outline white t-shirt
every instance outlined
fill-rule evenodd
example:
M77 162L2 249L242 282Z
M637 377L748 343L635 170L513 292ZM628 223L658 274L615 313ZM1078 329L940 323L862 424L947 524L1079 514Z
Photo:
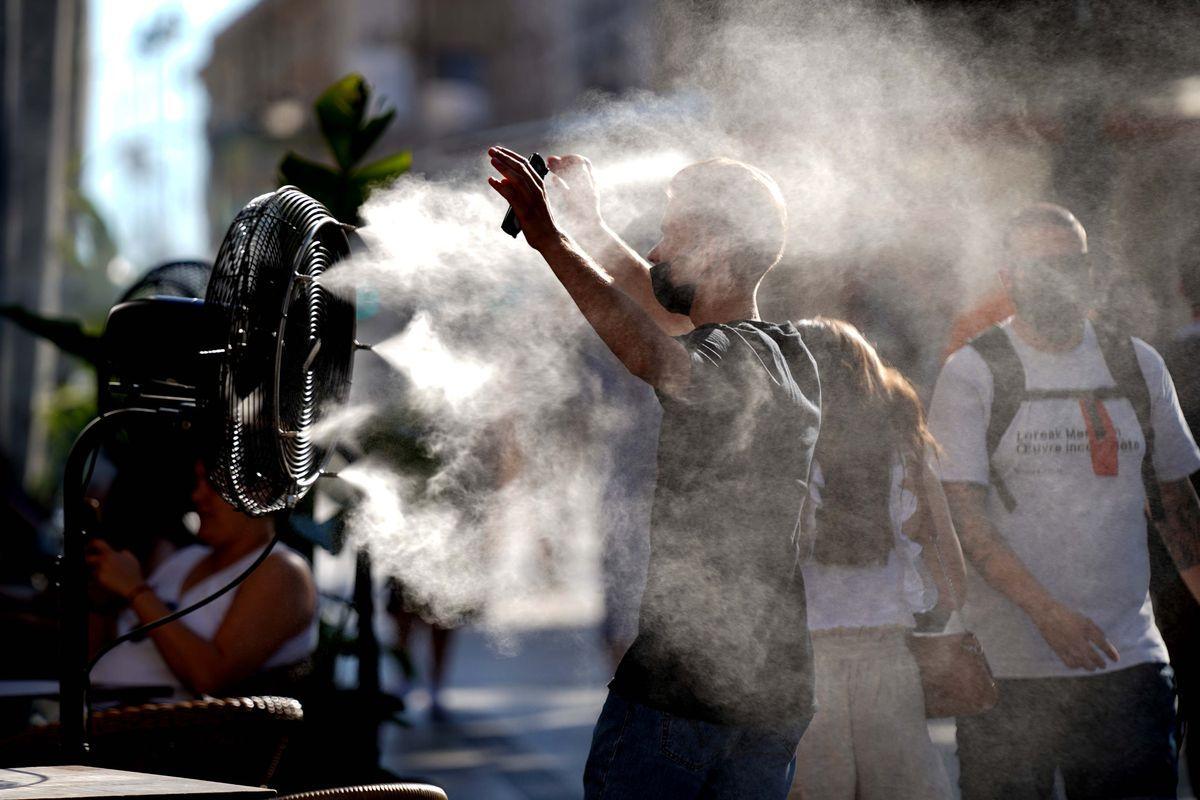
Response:
M1118 435L1116 475L1099 475L1093 465L1085 419L1078 398L1024 401L999 443L994 465L1018 504L1008 513L992 486L986 499L989 518L1024 565L1055 598L1095 621L1120 653L1121 659L1106 670L1169 660L1155 623L1148 589L1149 570L1141 463L1144 451L1143 435L1132 404L1126 398L1101 401ZM929 427L943 449L942 469L944 481L990 484L986 434L993 394L993 376L979 353L968 345L950 356L939 377L930 408ZM1046 677L1089 674L1065 667L1021 610L970 570L964 620L978 636L997 677ZM1155 432L1154 462L1159 482L1179 481L1200 468L1200 452L1185 424L1171 379L1158 352L1135 338L1135 353L1151 394L1151 423ZM1030 389L1082 390L1115 386L1089 322L1080 345L1068 352L1050 353L1035 350L1014 334L1008 321L1003 326L1025 369Z
M889 515L894 545L884 564L857 567L823 564L811 559L802 566L807 600L807 621L810 630L895 626L914 627L914 612L928 611L937 603L937 590L932 578L924 573L920 557L923 548L904 534L901 526L917 511L917 497L903 486L905 475L903 461L896 455L890 473ZM815 529L815 509L821 505L821 493L825 486L824 473L815 460L811 468L806 523Z
M189 605L213 593L245 570L263 551L258 549L182 591L182 584L195 566L211 552L211 548L199 544L184 548L172 554L157 567L146 583L171 610ZM102 658L91 673L92 684L110 686L171 686L179 697L184 694L181 682L167 664L151 639L123 643ZM236 596L238 590L233 590L181 619L180 623L202 638L212 642ZM317 642L317 619L315 615L304 631L283 643L262 666L264 670L297 662L314 653ZM117 618L117 633L122 635L133 629L139 622L135 612L127 608ZM287 546L279 544L276 550L284 550Z

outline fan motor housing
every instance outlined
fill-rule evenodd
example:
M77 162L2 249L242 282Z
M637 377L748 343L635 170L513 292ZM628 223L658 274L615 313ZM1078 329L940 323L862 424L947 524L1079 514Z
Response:
M193 413L210 371L212 359L223 351L223 343L203 299L156 296L122 302L110 309L101 343L102 360L100 364L98 405L101 412L126 407L137 407L183 414Z

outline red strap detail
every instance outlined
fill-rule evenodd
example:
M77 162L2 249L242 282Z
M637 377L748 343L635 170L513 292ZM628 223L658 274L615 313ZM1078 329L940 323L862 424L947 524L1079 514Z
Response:
M1088 435L1093 472L1098 476L1114 477L1119 474L1119 446L1117 432L1102 401L1092 398L1079 398L1079 404Z

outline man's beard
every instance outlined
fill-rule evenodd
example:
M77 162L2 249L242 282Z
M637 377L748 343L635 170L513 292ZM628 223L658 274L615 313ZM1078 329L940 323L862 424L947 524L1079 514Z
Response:
M1013 285L1011 295L1016 310L1040 335L1053 342L1068 341L1078 333L1086 317L1087 306L1080 296L1081 288L1060 280L1029 281L1022 279Z
M688 316L694 303L696 288L695 284L676 284L671 277L671 262L663 261L651 267L649 273L655 298L668 312Z

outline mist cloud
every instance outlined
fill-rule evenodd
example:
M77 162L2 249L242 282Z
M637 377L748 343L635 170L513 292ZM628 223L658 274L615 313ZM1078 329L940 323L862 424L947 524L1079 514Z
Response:
M552 127L541 153L583 152L594 161L606 219L643 252L653 243L667 179L691 160L720 155L743 159L770 172L788 199L791 225L787 255L762 288L761 308L768 319L845 314L847 285L865 286L858 301L879 313L867 334L915 341L912 369L933 368L951 318L994 282L1000 221L1029 201L1055 198L1054 138L1037 120L1096 96L1096 82L1118 74L1096 59L1048 71L1038 65L1045 8L1023 15L981 11L1006 48L990 48L968 7L935 15L909 4L732 2L719 14L700 4L672 4L663 22L664 57L673 76L661 93L585 99L577 112ZM545 590L546 564L558 564L557 580L594 603L598 541L616 510L604 508L604 488L614 473L612 441L633 429L628 402L605 383L615 366L536 253L498 231L504 203L483 182L488 166L482 152L465 174L439 181L411 175L374 195L363 211L370 252L336 267L328 277L336 286L370 288L401 320L378 350L394 371L360 391L357 407L400 401L418 411L420 437L438 465L432 478L411 479L378 459L348 471L367 498L351 522L352 534L370 541L383 570L398 576L437 614L451 618L490 599ZM1144 17L1128 35L1144 46L1191 47L1178 41L1179 19ZM1173 211L1180 225L1191 225L1189 209Z

